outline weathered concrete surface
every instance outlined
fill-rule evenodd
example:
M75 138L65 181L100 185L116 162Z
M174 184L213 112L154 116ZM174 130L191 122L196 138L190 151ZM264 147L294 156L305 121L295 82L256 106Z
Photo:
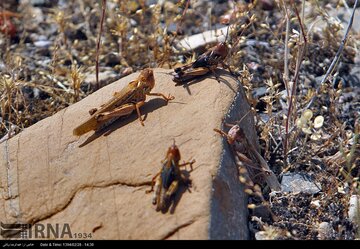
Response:
M141 112L147 115L143 128L134 114L124 120L119 120L99 135L91 132L80 137L73 136L72 130L89 116L88 110L99 106L111 97L112 92L117 91L129 82L137 77L138 73L133 74L105 87L77 103L42 121L26 129L20 134L1 144L0 171L0 220L5 223L60 224L69 223L72 233L92 233L92 239L247 239L247 215L246 198L237 177L237 171L226 143L212 128L221 128L221 123L229 108L231 116L225 120L233 122L240 119L249 109L242 89L234 79L223 71L219 71L223 83L218 83L212 76L185 88L174 84L168 74L169 70L157 69L155 73L156 85L153 92L169 93L177 97L167 105L161 98L149 97ZM152 177L160 168L160 162L164 157L167 149L172 143L174 137L184 160L195 158L194 171L189 174L192 181L191 193L185 190L176 195L178 202L175 208L171 207L167 213L156 212L151 202L152 194L145 194ZM250 114L242 122L243 128L251 140L256 144L256 135ZM236 99L235 108L230 108L237 92L240 91Z

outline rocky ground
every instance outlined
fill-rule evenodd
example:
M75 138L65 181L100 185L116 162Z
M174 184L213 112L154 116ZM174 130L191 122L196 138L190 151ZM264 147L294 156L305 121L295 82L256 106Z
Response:
M358 8L353 25L340 59L328 80L320 84L338 50L348 24L354 1L337 0L321 1L305 1L303 22L300 26L301 10L301 1L281 1L269 0L247 1L124 1L108 0L99 59L100 83L96 83L95 72L96 46L101 16L101 3L92 1L3 0L0 4L0 70L1 118L0 137L2 142L41 120L77 102L102 87L131 73L147 67L173 68L190 61L212 45L206 31L220 29L225 33L230 25L227 41L232 47L225 61L245 88L248 100L255 111L261 153L282 184L282 191L270 192L266 185L261 185L261 197L249 188L249 227L252 239L359 239L359 217L354 214L356 199L359 194L359 158L360 71L358 47L360 14ZM289 50L288 77L285 69L286 9L290 17L288 45ZM297 83L296 97L289 117L289 97L286 88L292 81ZM191 36L201 33L205 41L195 38L196 44L192 43ZM311 106L307 108L310 98L316 94L317 98ZM303 38L302 29L306 32L306 44ZM220 33L218 39L225 39L225 35ZM300 60L301 65L298 71L295 67ZM290 133L286 139L286 125ZM188 48L178 44L189 44Z

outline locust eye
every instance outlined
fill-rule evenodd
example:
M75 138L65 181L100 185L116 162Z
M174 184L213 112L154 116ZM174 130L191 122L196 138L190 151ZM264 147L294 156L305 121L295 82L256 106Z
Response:
M221 54L227 54L228 50L228 46L227 46L226 42L222 42L218 44L216 48L217 52Z
M173 152L171 153L176 153L174 152L178 151L178 147L174 144L170 146L172 147L169 148L169 151Z
M175 161L179 161L180 159L180 153L178 147L174 144L170 146L168 150L168 155L172 155L171 156Z
M146 68L148 69L144 69L141 74L142 74L142 75L145 79L149 79L153 77L153 70L151 69Z

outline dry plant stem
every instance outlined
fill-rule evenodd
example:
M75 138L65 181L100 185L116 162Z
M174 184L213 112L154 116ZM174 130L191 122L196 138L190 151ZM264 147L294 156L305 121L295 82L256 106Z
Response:
M352 26L358 0L356 0L352 12L347 28L342 40L339 48L332 62L325 75L322 79L319 86L318 86L314 95L311 99L307 106L306 105L305 109L309 109L313 104L317 97L320 93L321 86L322 86L333 71L339 60L342 52L346 43L350 31Z
M96 86L98 90L100 88L99 77L99 58L100 50L101 36L103 29L103 23L105 18L106 4L106 0L102 0L102 13L100 25L100 29L97 42L96 53Z
M176 39L178 32L179 34L180 28L181 26L185 15L188 9L190 2L190 0L187 0L185 7L180 20L178 24L177 23L176 32L173 38L170 42L170 47L172 46L175 39Z
M302 43L299 48L297 56L296 66L295 70L295 74L292 86L291 93L287 115L285 128L285 132L284 153L284 161L286 165L287 157L288 143L289 129L290 121L293 107L294 97L296 93L296 90L301 66L304 54L306 50L307 40L305 34L304 28L303 27L303 23L296 8L296 7L292 1L294 10L298 19L301 30L302 37L303 39Z
M251 20L249 23L245 25L245 26L239 35L238 34L238 39L233 43L229 53L229 57L230 57L236 52L235 48L238 44L243 34L253 23ZM228 30L227 34L229 32Z
M301 19L304 23L305 17L305 0L302 0L302 12Z
M284 52L284 81L287 94L288 97L289 95L289 84L288 86L289 80L289 70L288 66L289 62L289 45L288 47L290 24L290 19L287 7L284 1L282 1L282 4L284 9L286 21L286 32L284 44L285 45Z
M176 31L178 31L175 33L178 33L182 24L183 20L189 6L190 0L187 0L185 7L180 20L178 24L177 25Z

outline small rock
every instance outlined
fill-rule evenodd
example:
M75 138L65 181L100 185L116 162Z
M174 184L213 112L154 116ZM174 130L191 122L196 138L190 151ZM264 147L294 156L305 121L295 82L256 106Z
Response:
M265 232L264 231L260 231L260 232L255 233L255 239L258 240L268 240L268 239Z
M34 44L35 46L40 48L49 47L52 43L51 41L45 40L41 40L39 41L35 41Z
M0 71L4 71L6 67L3 61L0 61ZM0 43L0 45L1 45L1 44Z
M284 90L279 93L281 97L282 100L286 101L288 97L287 91L285 90Z
M358 222L360 219L360 200L359 195L353 195L350 197L348 215L350 220L354 222Z
M299 192L313 194L317 193L321 191L318 186L320 186L320 183L316 183L312 182L306 174L290 173L288 173L283 176L281 185L282 189L282 192Z
M267 226L269 227L266 227L265 231L260 231L256 233L255 234L255 239L258 240L275 240L281 237L282 235L282 231L278 228L271 226Z
M36 50L36 52L37 54L45 57L49 57L51 56L50 49L49 51L48 47L42 47Z
M178 28L176 24L175 23L171 23L168 25L164 23L160 23L161 26L164 31L166 27L167 32L169 33L177 31L177 27Z
M273 0L260 0L259 2L262 9L265 10L273 10L275 6L275 1Z
M102 86L106 85L120 78L120 76L119 75L112 71L105 71L99 73L99 81ZM96 85L96 75L94 74L88 74L84 80L85 83L93 85Z
M109 52L106 56L105 54L104 62L105 60L105 65L109 67L113 67L119 64L120 64L120 57L118 53L113 53L114 52L110 53Z
M138 22L135 20L131 18L130 21L130 25L133 27L138 25Z
M156 4L161 1L155 0L147 0L146 3L148 6L155 4ZM162 0L161 2L163 2Z
M263 73L264 71L264 70L263 66L258 63L254 62L248 62L250 63L246 63L246 65L249 69L252 74L252 72Z
M323 222L319 224L318 229L318 237L320 240L324 240L331 239L335 232L330 223L326 222Z
M315 201L311 201L310 205L314 206L314 207L318 208L322 205L320 205L320 201L318 200L313 200Z
M42 9L38 7L33 7L28 9L28 14L31 15L32 21L31 26L34 27L38 24L44 21L44 15ZM32 34L29 36L33 35L37 35L35 34Z
M270 44L268 42L260 41L252 39L250 39L246 41L246 46L255 47L263 47L267 49L271 48L270 47Z
M30 1L33 6L38 7L45 7L49 8L54 6L58 4L58 0L32 0Z
M84 31L83 32L81 28L79 28L75 30L69 30L65 31L65 35L71 40L87 40L87 36Z
M37 88L33 88L33 94L34 98L39 98L40 94L41 91Z
M81 12L72 14L71 19L72 23L76 25L85 22L85 18L83 14L84 13L79 13Z
M253 96L256 98L260 97L265 96L267 89L266 87L260 87L253 90Z
M215 30L205 31L205 32L190 36L185 38L181 40L176 44L176 48L185 52L191 51L207 45L208 44L212 43L221 42L225 40L225 38L227 31L227 27L225 27Z
M269 208L264 205L259 205L261 206L256 206L253 210L253 215L259 217L264 221L267 221L271 220L271 214Z
M261 121L265 123L267 123L269 120L270 119L268 114L266 113L260 113L259 116Z
M121 73L122 77L126 76L132 73L133 73L133 69L130 67L128 67L124 69Z
M40 35L33 33L31 33L28 37L30 41L34 42L32 43L39 41L46 41L48 40L46 36L44 35Z

